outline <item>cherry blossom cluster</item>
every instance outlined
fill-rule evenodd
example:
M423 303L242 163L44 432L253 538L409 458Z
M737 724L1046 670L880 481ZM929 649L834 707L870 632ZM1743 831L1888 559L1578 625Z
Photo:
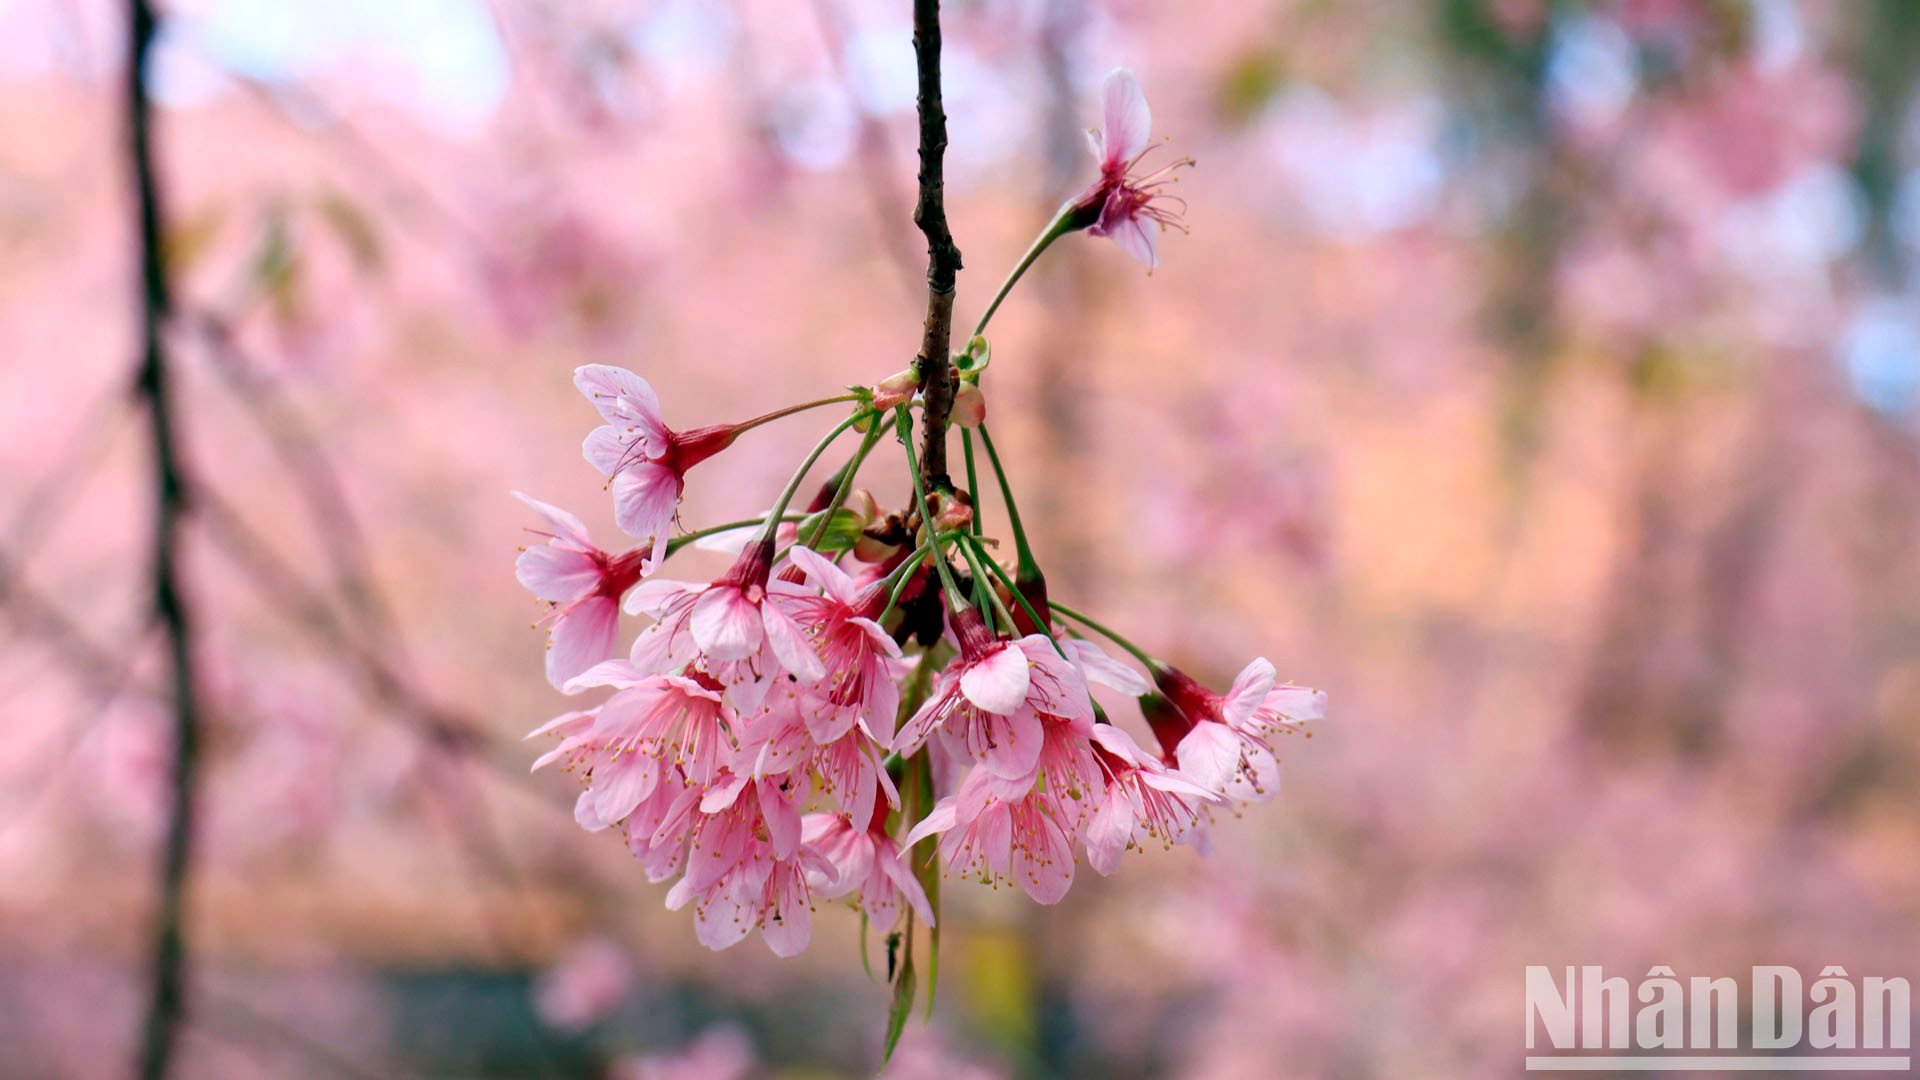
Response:
M844 899L882 931L937 919L928 885L939 872L1017 888L1046 905L1068 893L1081 854L1097 873L1111 874L1128 850L1204 843L1213 816L1273 797L1278 785L1278 740L1323 715L1320 693L1280 682L1267 660L1256 659L1220 694L1048 594L985 422L986 321L1028 264L1057 237L1081 230L1110 238L1151 267L1158 261L1153 233L1177 220L1170 170L1142 173L1150 115L1132 75L1117 71L1106 84L1103 125L1092 139L1101 177L1057 214L1002 288L951 369L960 386L951 406L971 463L977 437L1004 498L1009 535L987 534L972 490L922 468L914 453L915 412L926 404L918 369L740 423L674 430L647 380L618 366L584 365L574 382L601 422L585 435L583 456L607 481L615 524L636 543L620 553L600 549L576 515L520 495L543 520L545 542L522 550L517 579L547 605L547 678L563 693L598 697L533 732L559 740L534 765L562 767L581 784L574 817L588 831L616 830L652 882L672 882L666 906L691 909L698 940L720 950L758 931L775 954L793 956L807 947L816 903ZM834 404L849 410L801 462L765 514L675 536L688 473L756 426ZM904 506L888 507L854 483L874 448L895 436L913 489ZM691 542L735 550L733 565L710 581L671 580L660 568ZM1094 684L1139 702L1144 742L1115 721L1091 695ZM853 435L858 445L800 510L799 489L829 449ZM621 634L623 614L642 620L629 642ZM1095 639L1110 641L1135 663L1111 656Z

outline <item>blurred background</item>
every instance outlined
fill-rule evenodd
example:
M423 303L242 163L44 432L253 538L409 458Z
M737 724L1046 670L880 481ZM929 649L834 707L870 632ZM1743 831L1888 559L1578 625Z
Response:
M1920 4L1725 0L1326 2L951 0L946 8L949 211L965 260L958 314L969 319L1054 207L1093 175L1082 137L1111 66L1138 72L1162 133L1200 165L1183 179L1191 236L1168 235L1152 277L1108 243L1078 236L1050 252L995 321L991 414L1055 591L1219 687L1253 654L1331 695L1332 717L1289 755L1280 799L1216 830L1217 854L1151 853L1104 880L1086 870L1058 908L952 882L933 1021L910 1024L892 1076L1477 1077L1518 1071L1524 964L1726 975L1763 963L1920 975L1920 151ZM925 250L911 223L913 62L902 1L188 0L165 4L152 78L182 440L197 489L184 543L207 715L201 832L189 879L189 1005L179 1076L842 1076L876 1069L887 989L863 973L857 916L823 904L809 953L783 963L755 942L710 955L617 843L574 826L567 777L529 774L520 735L566 705L543 681L536 606L511 573L529 518L510 488L569 506L612 542L610 504L577 444L594 419L568 381L580 362L626 364L653 380L675 427L733 420L899 370L918 346ZM163 644L147 617L151 502L145 419L127 390L137 357L136 253L122 114L125 12L102 0L0 0L0 1000L0 1074L121 1076L136 1055L171 755ZM683 517L695 527L760 511L821 426L804 419L757 431L694 475ZM672 577L719 569L724 557L693 552ZM891 464L872 478L884 501L905 489Z

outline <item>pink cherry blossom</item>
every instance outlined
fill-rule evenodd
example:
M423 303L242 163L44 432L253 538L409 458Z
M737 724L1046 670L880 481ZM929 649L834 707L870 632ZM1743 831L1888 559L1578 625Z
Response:
M833 900L853 895L857 906L866 913L871 924L884 931L895 926L903 903L926 925L933 926L935 917L924 891L892 838L885 830L885 814L876 814L869 828L857 828L847 816L836 814L809 814L803 820L803 841L831 865L827 871L817 871L809 881L817 895Z
M699 658L701 668L727 688L730 703L742 711L758 710L770 680L783 675L798 683L813 683L826 672L806 633L789 610L801 590L784 582L770 581L772 543L762 540L749 545L727 572L711 583L694 583L657 579L642 583L628 594L625 607L632 613L651 614L656 620L636 638L629 657L641 670L661 672L676 670Z
M541 515L553 528L546 545L523 550L516 563L516 577L522 585L553 608L539 623L548 627L550 638L546 661L547 678L557 688L615 653L620 598L639 581L644 571L642 548L611 556L594 545L578 516L515 491L514 495Z
M781 956L796 956L806 948L811 930L811 892L807 874L829 866L819 854L802 846L798 796L786 777L754 780L728 774L716 780L702 799L684 875L669 893L666 906L674 910L694 904L696 938L713 950L726 949L757 928L772 951Z
M978 766L968 773L958 792L940 801L908 834L902 845L908 858L916 842L930 835L940 835L939 854L950 870L986 883L1005 881L1017 883L1032 899L1043 904L1057 904L1070 888L1074 872L1073 833L1056 795L1036 786L1014 800L996 794L992 774Z
M1150 143L1151 113L1137 80L1128 69L1116 69L1107 76L1102 88L1103 112L1101 128L1088 131L1089 144L1100 167L1100 177L1067 207L1068 221L1092 220L1086 227L1091 235L1108 237L1151 270L1159 265L1155 233L1167 227L1182 228L1179 218L1185 203L1164 190L1176 181L1175 172L1194 163L1185 156L1149 172L1138 171L1143 159L1155 146Z
M1197 823L1203 806L1220 797L1165 766L1142 749L1126 732L1109 724L1099 724L1092 735L1100 767L1108 780L1083 831L1088 861L1101 875L1112 874L1125 850L1139 847L1143 837L1153 837L1167 847L1180 842Z
M575 369L575 385L607 422L589 433L582 445L583 457L612 482L616 523L624 532L651 544L650 567L664 558L669 532L684 490L685 475L692 467L730 446L742 430L741 425L719 425L677 432L666 427L657 397L646 380L624 368L592 363Z
M1225 696L1213 693L1179 670L1168 668L1155 672L1157 682L1173 712L1187 727L1179 734L1179 723L1155 725L1163 743L1178 733L1174 754L1181 771L1196 782L1243 804L1271 800L1278 786L1278 762L1272 743L1274 737L1324 715L1325 693L1291 685L1276 687L1274 668L1263 658L1256 658L1242 670Z
M970 757L980 762L989 772L1005 780L1030 779L1035 773L1045 737L1041 714L1069 720L1091 720L1091 702L1079 671L1057 653L1049 637L1037 633L1015 641L995 640L976 611L957 612L952 619L961 654L937 676L927 702L905 724L894 739L893 751L905 756L917 751L936 730L962 741Z
M664 770L676 766L692 784L706 785L720 769L722 751L731 746L733 722L715 685L703 684L699 672L690 677L647 673L627 661L615 660L602 663L571 682L569 689L612 685L618 691L596 710L591 724L569 736L540 763L556 757L568 757L571 769L585 764L593 815L607 826L623 819L656 789Z
M815 728L815 738L823 743L838 737L842 725L858 721L882 744L892 741L899 704L898 682L910 668L893 637L872 619L884 608L887 597L878 581L862 589L843 569L806 547L792 547L789 557L821 595L796 595L784 605L810 639L824 665L826 676L817 688L823 708L812 715L823 716L823 727Z

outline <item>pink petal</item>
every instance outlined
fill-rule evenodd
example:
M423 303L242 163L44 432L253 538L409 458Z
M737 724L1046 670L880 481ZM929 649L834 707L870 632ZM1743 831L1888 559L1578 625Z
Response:
M878 863L878 868L906 900L923 923L930 927L936 923L928 898L909 866L901 860L882 857Z
M575 369L574 384L610 425L636 429L633 434L648 441L651 455L656 457L666 449L666 431L657 397L646 380L628 370L610 365L590 364Z
M624 465L645 456L633 450L618 428L608 425L604 425L593 429L583 439L581 449L583 458L605 477L613 477Z
M590 556L566 547L550 545L526 548L516 559L515 574L517 581L541 600L557 603L570 602L597 589L601 581L601 568Z
M1136 214L1128 214L1108 223L1104 215L1100 226L1101 234L1109 237L1125 252L1143 264L1151 271L1158 266L1156 231L1146 219Z
M1010 876L1012 861L1012 826L1010 810L1005 803L996 801L990 803L972 823L969 830L975 850L988 872L993 876L1003 878ZM953 844L955 834L949 834L944 844Z
M1123 761L1137 766L1150 758L1129 733L1109 723L1095 725L1090 737L1098 745Z
M1029 710L1022 710L1007 716L988 715L969 730L969 751L979 760L986 771L1003 780L1031 780L1036 771L1045 740L1045 729L1039 718Z
M798 870L790 865L775 869L772 881L769 910L764 912L761 924L762 938L775 955L790 959L804 952L810 940L811 914L807 890Z
M1237 735L1224 724L1209 720L1198 722L1176 747L1176 757L1181 771L1196 782L1213 791L1225 791L1237 773L1241 758L1241 742Z
M1014 645L1004 643L995 646L976 662L968 666L960 677L960 688L965 697L983 711L998 714L1012 713L1026 700L1030 679L1028 656Z
M1032 707L1049 715L1072 721L1080 721L1090 728L1093 717L1092 701L1084 678L1079 669L1058 651L1053 640L1046 635L1036 633L1021 639L1017 644L1029 660L1031 687L1028 693L1028 702Z
M1131 801L1119 784L1109 785L1107 793L1087 826L1086 847L1089 862L1102 876L1111 874L1119 864L1121 857L1134 834L1134 813Z
M583 729L591 723L595 712L591 710L567 712L554 717L528 733L523 739L528 739L551 733L574 734L576 729Z
M556 537L580 548L589 549L595 547L585 526L577 516L561 508L530 497L519 491L512 491L513 495L535 511L553 527Z
M801 683L813 683L824 677L826 671L814 648L799 625L770 598L761 605L762 627L774 656L785 670Z
M624 468L614 479L613 494L616 525L629 535L642 540L653 539L657 548L653 561L657 564L677 510L684 484L678 472L669 467L651 462L641 462Z
M600 818L594 808L594 794L590 789L581 792L575 803L574 818L579 826L589 832L597 832L608 828L608 823Z
M810 549L797 545L789 550L788 557L806 574L809 581L826 595L843 604L851 606L857 597L858 589L850 576L831 561Z
M626 817L652 791L658 780L658 761L646 754L624 754L611 760L604 760L595 766L591 788L593 813L603 822L616 822Z
M1147 678L1136 670L1106 653L1099 645L1084 639L1072 638L1063 642L1069 656L1080 670L1087 681L1099 684L1133 697L1145 694L1152 688Z
M800 840L801 821L796 798L791 792L785 791L779 783L768 781L757 782L759 806L765 819L775 858L789 859L797 848Z
M1150 137L1151 125L1150 109L1138 82L1130 69L1118 68L1108 74L1103 84L1103 113L1102 136L1103 166L1123 165L1144 150Z
M564 688L574 679L615 654L618 608L612 597L592 596L580 602L559 617L553 625L550 645L546 657L546 671L549 682L557 688Z
M626 660L611 659L594 665L561 687L564 692L573 693L587 688L610 686L622 689L627 689L649 681L654 676Z
M1074 876L1075 858L1070 840L1058 829L1044 824L1037 830L1039 835L1028 835L1013 853L1015 875L1028 895L1039 904L1048 905L1058 903L1069 891Z
M1223 718L1228 725L1238 728L1244 726L1272 690L1276 678L1273 666L1264 658L1256 658L1247 665L1237 677L1225 696L1223 706Z
M730 887L722 887L713 891L695 909L696 939L713 951L722 951L744 940L755 927L757 912L742 902L737 890Z
M738 775L727 775L717 781L703 793L699 806L700 812L704 814L716 814L732 805L749 782L746 777Z
M694 605L689 621L689 628L700 649L714 659L725 661L745 659L758 650L763 639L764 626L758 606L747 599L742 590L733 586L717 586L707 590Z
M905 859L912 847L924 838L951 830L956 825L956 811L953 797L949 797L937 803L922 820L909 831L901 843L901 858Z
M1326 712L1327 696L1325 692L1306 687L1287 684L1274 688L1260 705L1259 714L1264 717L1289 723L1300 723L1324 720Z
M1221 802L1221 797L1218 793L1192 781L1179 771L1164 769L1148 769L1141 772L1140 781L1146 786L1168 793L1206 802Z

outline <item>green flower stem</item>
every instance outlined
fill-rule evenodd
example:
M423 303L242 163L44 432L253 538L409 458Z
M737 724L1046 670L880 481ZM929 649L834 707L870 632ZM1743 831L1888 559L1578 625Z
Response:
M976 337L982 335L1001 303L1027 270L1053 241L1073 230L1069 226L1067 206L1063 206L1043 231L1034 241L1010 272L981 316L970 337Z
M785 417L816 408L834 404L856 401L859 395L848 393L799 404L779 409L741 423L737 428L737 432L743 432Z
M1001 490L1015 545L1019 577L1036 580L1042 576L1027 539L1008 480L984 422L979 428L980 439L995 473Z
M937 528L931 513L929 500L912 445L910 417L906 409L902 406L896 410L896 427L907 458L923 527L926 531L933 549L934 565L948 597L961 607L965 606L966 601L953 576L941 548L942 537Z
M734 530L764 525L767 520L763 517L754 517L703 528L669 540L664 557L669 557L690 544L706 537ZM789 514L781 516L780 523L804 521L805 515Z
M917 549L892 572L887 580L891 582L888 592L889 598L887 604L875 619L875 623L882 622L893 611L908 582L912 579L912 572L933 548L930 541Z
M812 449L791 478L770 512L761 540L771 544L780 522L803 480L818 460L838 437L860 420L864 413L856 412L836 424Z
M1051 600L1049 604L1053 611L1065 615L1104 636L1131 654L1152 672L1164 671L1166 666L1126 638L1114 631L1073 609Z
M972 518L970 532L974 535L981 535L984 530L982 511L977 478L973 442L970 430L962 428L961 435L969 495L972 499Z
M1049 623L1030 603L1013 579L994 561L977 540L970 540L979 556L980 560L997 579L1006 585L1011 595L1036 626L1044 632ZM1058 653L1065 657L1066 653L1063 646L1049 635L1050 640Z
M798 542L810 548L814 547L825 532L832 519L833 513L842 506L849 494L856 474L880 436L880 426L876 420L864 434L858 449L841 470L833 498L824 509L824 513L807 538Z
M972 568L977 593L982 594L990 606L989 615L997 615L1009 634L1018 637L1018 629L1013 617L990 584L988 572L982 565L982 554L977 549L970 536L963 536L958 546L963 556Z

